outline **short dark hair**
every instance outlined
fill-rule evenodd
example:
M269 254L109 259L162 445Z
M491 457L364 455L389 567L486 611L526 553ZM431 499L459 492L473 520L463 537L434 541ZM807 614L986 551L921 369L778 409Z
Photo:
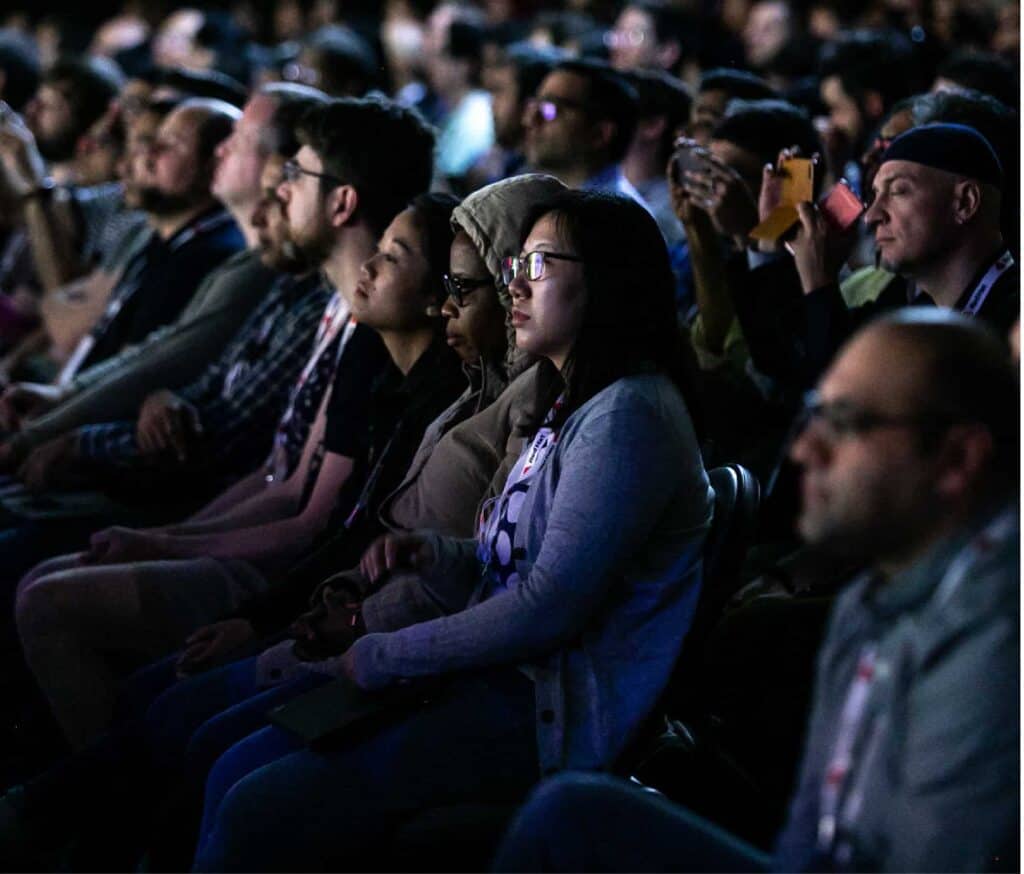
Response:
M74 127L78 134L84 133L98 118L106 112L111 102L117 95L123 83L123 78L115 64L108 59L83 56L66 56L57 60L43 75L42 84L57 86L65 93L74 119Z
M1011 63L997 54L972 50L959 50L951 54L938 68L936 77L950 80L961 86L990 95L1008 106L1017 106L1019 102L1019 74Z
M664 71L656 70L636 70L626 75L638 93L638 119L647 119L664 117L666 131L661 145L664 159L667 160L674 138L675 129L688 123L692 102L692 93L688 86L681 80Z
M300 147L296 134L296 129L302 118L310 109L327 102L328 98L323 92L308 86L296 83L284 83L276 82L261 86L258 93L271 98L275 101L275 108L271 117L266 123L264 129L264 144L269 152L287 158L291 158Z
M434 133L418 113L386 98L373 96L365 98L339 98L309 110L300 121L296 133L299 142L312 148L321 159L325 172L355 187L359 196L358 211L378 234L418 194L429 188L433 170Z
M842 32L832 41L824 44L819 55L818 74L821 79L837 76L846 94L859 103L866 92L873 91L881 95L885 110L898 99L921 90L925 83L919 81L918 64L914 63L912 45L899 33L861 30Z
M808 114L803 110L785 101L779 100L766 100L746 101L738 100L730 103L725 115L712 132L712 139L725 140L757 155L762 164L775 163L780 150L793 146L799 146L802 156L809 157L815 153L823 154L820 139Z
M1018 483L1020 455L1019 378L1009 356L1005 341L983 322L952 311L935 308L908 307L900 309L877 322L894 328L921 352L927 376L920 395L921 411L979 423L992 434L995 450L989 478L993 486L1016 491Z
M239 108L243 106L248 98L248 91L241 83L226 74L213 70L193 70L180 67L163 69L158 72L155 85L183 92L186 96L209 98L223 101Z
M35 92L38 86L40 74L40 66L31 43L12 30L0 30L0 70L4 74L3 98L15 111L21 112L25 105Z
M698 93L714 90L724 91L732 99L756 100L777 98L778 94L767 81L751 72L726 68L714 68L704 73L701 77L698 89Z
M317 85L332 96L361 96L378 84L378 58L373 48L364 38L350 27L331 23L316 30L307 40L306 47L320 56L321 80Z
M611 120L615 125L616 131L608 147L610 160L617 163L625 156L635 131L637 120L638 97L635 89L625 78L606 63L593 60L565 60L554 66L554 71L567 72L584 78L588 82L587 113L592 120Z
M675 308L675 280L664 238L649 211L631 198L602 192L567 190L531 208L522 225L521 239L524 243L533 225L545 215L552 214L565 241L581 259L587 294L581 327L565 367L564 384L553 365L543 361L539 390L541 416L549 410L564 386L565 402L559 413L560 422L615 380L653 367L667 374L679 388L693 414L697 404L693 369L677 327ZM623 295L629 295L631 305L622 307Z
M525 42L518 42L510 45L503 50L498 63L501 66L513 66L520 100L535 94L541 82L561 60L565 60L564 52L556 48L539 47Z

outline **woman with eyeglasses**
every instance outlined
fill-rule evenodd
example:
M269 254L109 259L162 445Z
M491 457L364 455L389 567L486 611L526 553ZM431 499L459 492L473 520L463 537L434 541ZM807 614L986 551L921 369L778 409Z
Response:
M482 507L475 538L461 540L428 533L387 535L368 549L361 566L371 580L416 567L441 603L451 590L473 592L464 610L426 621L392 612L393 630L363 635L332 666L362 690L377 690L430 677L442 679L429 701L325 752L312 752L278 727L256 732L221 756L208 781L196 870L378 865L390 834L411 816L429 807L477 801L515 803L545 774L564 769L611 769L636 737L668 681L697 600L702 545L711 519L712 499L687 401L693 396L673 312L673 279L664 242L653 219L642 207L623 197L568 191L536 207L526 219L520 253L505 260L517 347L541 358L536 390L543 403L500 494Z

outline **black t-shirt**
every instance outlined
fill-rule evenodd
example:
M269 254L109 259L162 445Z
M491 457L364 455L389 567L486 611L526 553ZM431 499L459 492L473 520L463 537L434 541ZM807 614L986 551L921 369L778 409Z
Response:
M364 459L369 447L370 413L372 392L375 382L386 369L394 367L383 343L376 331L363 325L357 325L346 346L336 369L326 412L326 426L324 443L325 451L354 459Z
M95 344L81 366L82 371L116 354L127 345L138 343L155 330L176 320L191 300L208 274L245 246L244 238L235 223L218 208L200 215L166 241L155 235L133 261L112 294L123 295L123 304L112 319L99 321L94 328Z

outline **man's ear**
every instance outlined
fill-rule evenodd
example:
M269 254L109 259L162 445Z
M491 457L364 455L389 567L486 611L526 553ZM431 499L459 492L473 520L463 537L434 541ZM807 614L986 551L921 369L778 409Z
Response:
M976 215L982 204L982 194L980 185L976 180L964 179L955 183L953 191L954 216L957 224L965 224Z
M988 429L978 424L964 424L951 427L946 434L938 450L939 471L936 480L936 492L952 502L960 502L974 490L992 461L994 446L992 435Z
M358 193L352 185L341 185L331 190L327 197L326 206L328 221L332 227L339 228L351 222L358 206Z

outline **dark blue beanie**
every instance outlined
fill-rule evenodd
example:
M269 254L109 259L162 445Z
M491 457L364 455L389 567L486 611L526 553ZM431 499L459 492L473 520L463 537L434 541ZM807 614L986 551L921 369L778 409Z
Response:
M894 139L882 156L882 163L894 160L908 161L952 173L998 187L1003 182L1003 169L998 157L988 140L974 128L965 125L952 123L935 123L913 128Z

